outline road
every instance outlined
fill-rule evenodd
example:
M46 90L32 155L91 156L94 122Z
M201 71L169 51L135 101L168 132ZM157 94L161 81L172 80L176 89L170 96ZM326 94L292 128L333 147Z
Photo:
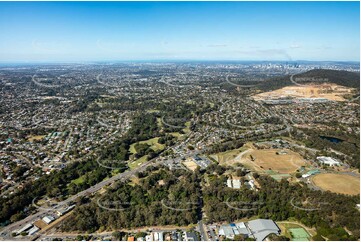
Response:
M301 74L299 73L295 73L297 74L292 74L290 77L290 81L294 84L298 86L308 86L306 85L300 84L295 81L294 81L293 77L298 74Z
M231 85L238 87L242 87L247 88L258 86L254 84L252 85L242 85L234 83L229 80L229 75L227 75L226 78L226 82Z
M200 233L201 237L201 241L208 241L209 239L207 233L205 233L203 221L201 219L198 223L198 229Z

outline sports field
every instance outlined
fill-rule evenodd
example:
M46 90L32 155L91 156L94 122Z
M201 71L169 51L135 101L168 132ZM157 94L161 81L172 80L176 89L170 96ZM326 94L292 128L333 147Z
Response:
M198 166L194 161L188 160L190 161L186 161L182 163L189 169L193 171L195 171Z
M345 174L339 174L329 173L327 174L321 174L317 175L312 178L312 183L313 181L314 185L324 190L326 190L337 193L352 195L356 195L360 194L360 177L353 176Z
M297 153L287 149L262 149L258 150L251 150L244 155L242 159L242 163L253 166L255 170L261 171L265 171L270 170L283 174L289 174L293 173L302 166L306 166L306 161ZM283 154L276 154L281 152Z
M295 220L293 220L288 221L278 221L277 224L281 230L281 235L288 237L292 241L309 241L315 234L316 236L316 232L315 228L306 227L306 226L299 222Z
M305 229L301 228L290 228L289 231L292 237L291 241L308 241L310 236L309 235L306 231Z

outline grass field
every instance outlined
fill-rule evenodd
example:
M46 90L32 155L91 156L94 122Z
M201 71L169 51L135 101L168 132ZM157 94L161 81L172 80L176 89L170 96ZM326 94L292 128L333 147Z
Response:
M245 150L246 149L242 147L240 148L231 150L214 154L210 155L210 157L214 159L220 164L228 164L232 163L232 161L236 158L239 153Z
M71 181L73 183L77 185L79 185L83 183L85 178L84 176L86 176L84 175L82 176L81 176L78 178Z
M259 150L251 150L244 155L241 159L242 163L253 166L254 169L258 171L264 171L271 170L283 174L289 174L293 173L302 166L306 166L306 161L297 153L290 150L284 149L283 150L279 149L261 149ZM286 151L286 154L275 154L280 151ZM252 161L251 155L254 159Z
M186 133L186 134L190 132L189 126L190 128L190 122L186 122L185 124L186 128L183 129L184 133Z
M344 174L337 174L330 173L326 174L319 174L313 177L312 181L316 186L322 188L320 189L326 190L337 193L352 195L356 195L360 194L360 177L356 177Z
M132 186L139 185L140 181L140 179L134 176L135 177L132 177L128 180L131 182L127 183Z
M163 150L165 145L158 143L159 137L156 137L151 139L138 142L141 144L147 144L151 146L150 148L154 150L155 151ZM129 151L133 154L135 154L136 153L135 146L136 143L134 143L130 146Z
M133 161L129 161L128 165L131 170L135 169L137 167L143 163L147 161L147 155L146 155L142 156L142 157L138 159Z
M308 241L310 236L309 235L305 229L301 228L291 228L290 230L289 228L290 235L291 233L292 239L290 240L295 241Z
M41 140L46 136L44 135L35 135L37 136L32 136L28 137L28 141L33 142L35 140Z
M289 238L293 241L306 241L311 240L312 236L316 235L316 232L314 228L309 228L297 221L280 221L282 222L277 222L277 225L280 227L281 231L281 235L283 235Z
M162 119L157 117L156 119L157 121L157 125L158 127L162 127L163 125L161 120Z

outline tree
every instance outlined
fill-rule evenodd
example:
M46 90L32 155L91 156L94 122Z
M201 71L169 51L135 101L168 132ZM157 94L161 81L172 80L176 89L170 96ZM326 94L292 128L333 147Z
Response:
M135 238L141 238L146 236L148 234L144 232L138 232L137 234L136 232Z
M237 234L239 235L235 235L234 238L235 241L244 241L246 239L244 235L242 234Z

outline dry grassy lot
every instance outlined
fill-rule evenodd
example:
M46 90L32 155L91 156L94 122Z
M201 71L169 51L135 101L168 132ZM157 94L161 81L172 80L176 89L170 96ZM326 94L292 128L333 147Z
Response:
M317 175L312 178L312 182L318 187L319 187L324 190L327 190L332 192L351 195L355 195L360 194L360 178L358 177L348 175L344 174L334 174L331 173L327 174L321 174Z
M242 161L249 165L253 165L256 170L268 170L270 169L277 172L284 174L289 174L293 173L302 166L306 166L306 161L297 153L290 150L284 149L285 150L277 149L263 149L259 150L252 150L246 153L243 157ZM286 151L286 154L275 154L281 151ZM251 155L254 160L252 161Z

